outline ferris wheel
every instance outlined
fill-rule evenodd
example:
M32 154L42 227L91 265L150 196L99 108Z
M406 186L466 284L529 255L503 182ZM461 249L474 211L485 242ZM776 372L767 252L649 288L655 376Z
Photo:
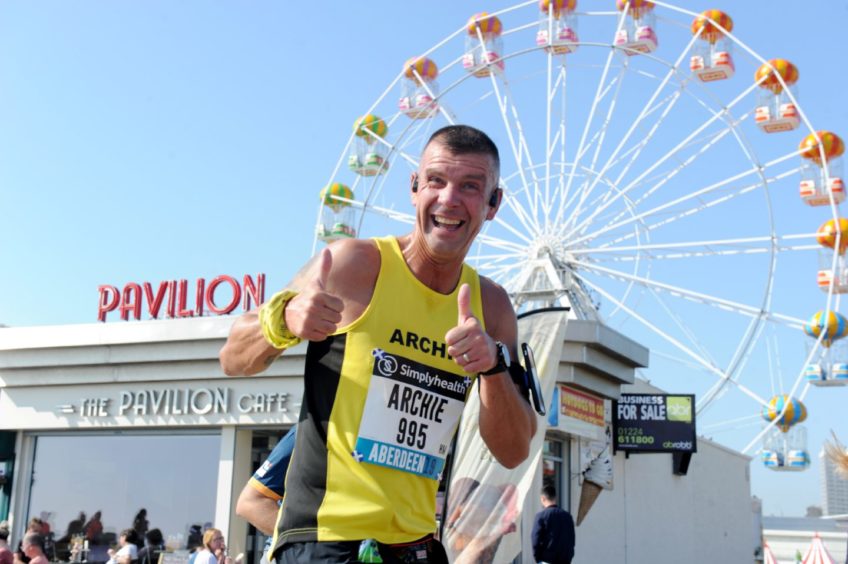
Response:
M430 49L398 60L399 73L370 107L362 111L321 196L315 245L345 237L402 233L414 220L408 194L409 176L430 133L447 124L466 123L487 131L501 148L503 205L481 234L468 262L507 288L517 310L565 305L575 318L598 320L651 349L650 380L669 392L696 394L699 430L710 429L744 452L762 451L765 465L774 469L803 469L810 463L805 446L790 465L792 446L804 437L786 438L808 414L804 401L811 387L848 384L848 353L839 352L838 340L848 329L838 312L841 293L848 291L848 267L843 259L848 241L848 221L838 217L844 194L839 158L845 147L836 133L812 128L794 87L800 76L788 52L763 58L735 35L731 15L715 10L695 12L656 0L532 0L495 12L472 15Z

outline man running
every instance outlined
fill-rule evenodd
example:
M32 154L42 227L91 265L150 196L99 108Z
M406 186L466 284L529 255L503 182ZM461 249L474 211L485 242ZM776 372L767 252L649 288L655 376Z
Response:
M234 325L220 358L227 375L256 374L270 365L283 350L305 339L310 341L306 357L303 400L295 448L287 479L287 492L277 524L274 554L278 562L355 562L361 539L376 538L384 562L447 562L443 547L434 539L436 490L449 447L473 381L480 375L479 432L494 457L507 468L515 467L528 456L530 440L536 429L535 416L509 372L524 382L520 367L509 362L516 354L517 322L506 290L463 263L484 222L494 218L502 201L497 147L483 132L467 126L448 126L432 134L410 183L412 201L417 213L413 232L400 237L337 241L308 263L289 286L256 311L243 315Z

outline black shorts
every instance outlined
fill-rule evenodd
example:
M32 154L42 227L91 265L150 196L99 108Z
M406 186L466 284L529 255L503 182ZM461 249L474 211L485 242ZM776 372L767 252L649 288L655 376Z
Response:
M358 558L361 541L339 541L335 542L298 542L285 544L277 554L277 564L304 564L309 563L332 564L353 564L359 562ZM379 552L384 564L449 564L444 547L430 535L419 540L408 543L393 545L378 543Z

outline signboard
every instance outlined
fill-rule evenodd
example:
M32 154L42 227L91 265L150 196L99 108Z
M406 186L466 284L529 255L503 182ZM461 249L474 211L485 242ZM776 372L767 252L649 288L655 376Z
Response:
M560 384L555 388L552 404L555 408L551 409L548 421L550 426L581 438L596 441L605 441L605 427L607 419L605 419L605 399L588 392L566 385Z
M132 282L119 289L115 285L99 285L98 321L105 322L109 312L118 310L123 321L131 319L138 320L142 318L142 310L145 309L150 319L157 319L161 316L176 318L203 316L207 312L216 315L225 315L231 313L241 302L243 311L250 311L252 304L259 305L264 302L265 274L260 272L255 278L246 274L241 282L234 277L227 275L221 275L211 280L208 284L204 278L198 278L192 288L186 279L163 281L156 286L148 282L140 284Z
M697 451L695 416L695 395L643 394L622 394L615 407L614 420L614 443L616 451L639 452L684 452L693 453Z
M17 387L4 388L0 396L0 429L35 429L164 426L209 426L243 424L277 424L296 421L300 408L302 380L298 378L263 377L237 379L223 378L178 382L122 383L85 385Z

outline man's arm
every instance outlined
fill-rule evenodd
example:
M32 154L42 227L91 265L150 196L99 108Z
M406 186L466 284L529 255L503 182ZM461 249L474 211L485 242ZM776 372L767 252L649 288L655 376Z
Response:
M264 534L269 536L273 534L275 528L278 509L278 501L261 493L249 483L244 486L239 496L236 507L236 514L245 519Z
M319 341L334 332L341 318L342 300L325 290L332 265L332 252L326 248L306 264L287 288L299 292L285 307L282 314L286 329L298 338ZM266 340L261 327L258 311L252 311L244 314L234 323L226 343L220 352L220 362L223 370L228 376L253 375L265 370L285 350L276 348Z
M517 322L506 292L500 287L481 277L485 320L488 331L483 331L481 324L471 312L469 287L463 286L460 290L458 300L459 324L446 335L448 352L461 367L468 372L477 373L487 371L497 364L497 353L495 341L500 341L509 349L511 357L517 354ZM506 468L515 468L528 457L530 441L537 430L536 418L527 400L520 395L507 370L500 373L486 376L479 376L480 405L479 428L481 436L494 457Z

